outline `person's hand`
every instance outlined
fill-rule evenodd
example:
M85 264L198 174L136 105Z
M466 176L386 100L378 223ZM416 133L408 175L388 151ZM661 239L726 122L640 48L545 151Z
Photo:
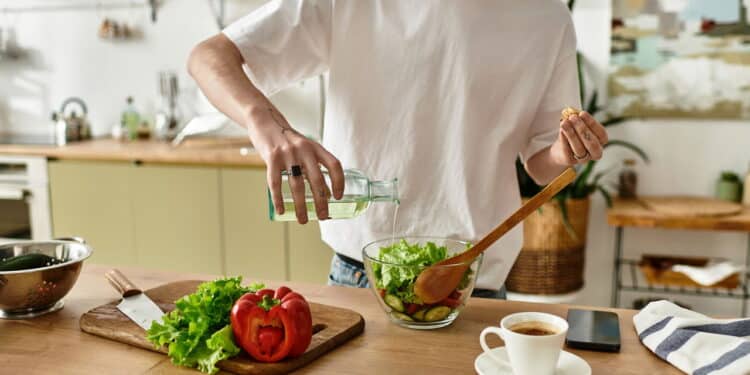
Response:
M598 160L602 157L604 145L608 142L608 136L604 127L587 112L581 112L561 121L558 138L550 149L551 155L553 159L558 165L571 166L593 160Z
M305 185L304 178L308 180L313 197L317 216L320 221L329 218L328 199L332 194L335 199L342 199L344 187L344 174L339 160L318 143L307 138L292 128L280 112L269 103L267 107L253 110L252 123L248 127L249 135L255 147L266 164L267 170L267 180L275 210L280 214L284 214L284 205L281 191L282 171L289 171L288 181L294 202L298 222L304 224L308 219L305 197ZM332 185L329 189L320 170L321 165L325 166L329 173Z

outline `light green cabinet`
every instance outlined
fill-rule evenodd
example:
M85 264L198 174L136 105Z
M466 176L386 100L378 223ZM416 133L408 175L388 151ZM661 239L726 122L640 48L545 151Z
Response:
M140 166L130 169L131 197L133 208L133 221L135 237L135 247L139 265L156 268L163 268L167 267L171 270L198 273L223 274L220 206L219 201L219 171L213 168L166 166Z
M138 265L135 249L135 241L129 177L132 166L124 163L78 162L48 162L53 233L55 237L79 236L85 238L95 250L90 262L111 265Z
M286 224L288 227L288 236L287 240L289 251L289 280L296 281L323 284L327 282L333 251L326 243L321 240L319 226L317 221L311 221L304 225L301 225L295 222L290 222Z
M187 272L244 276L249 280L289 280L325 284L333 251L321 240L317 221L306 224L273 222L268 219L268 210L264 169L137 165L128 163L51 161L49 167L53 227L55 236L79 235L89 241L95 250L92 262L116 266L128 265Z
M285 240L285 223L273 222L268 219L268 214L265 169L234 169L226 168L221 170L221 191L223 214L223 233L227 275L241 275L254 280L288 280L287 255Z

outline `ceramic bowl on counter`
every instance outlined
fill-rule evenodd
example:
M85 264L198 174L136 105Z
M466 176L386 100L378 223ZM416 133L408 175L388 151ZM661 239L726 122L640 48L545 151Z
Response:
M0 270L0 318L9 319L20 319L31 318L58 310L63 307L62 299L71 289L77 280L84 260L90 256L93 251L83 240L75 238L46 241L26 241L0 244L0 264L5 270ZM6 270L10 268L19 270Z
M413 292L413 284L420 272L429 266L417 259L423 259L425 253L436 254L444 254L448 257L461 253L469 246L469 242L437 237L398 237L373 242L363 247L363 260L370 285L379 303L392 322L401 326L414 329L432 329L444 327L451 324L458 316L473 290L482 260L481 256L468 263L469 267L461 283L451 295L438 303L424 305ZM389 256L382 252L393 251L394 245L399 248L399 256L404 262L389 261ZM455 264L440 267L460 267L466 264Z

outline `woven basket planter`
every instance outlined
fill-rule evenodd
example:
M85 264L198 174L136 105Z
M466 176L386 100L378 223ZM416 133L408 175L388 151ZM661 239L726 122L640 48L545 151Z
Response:
M584 257L590 199L586 198L566 201L570 225L576 234L575 239L570 235L564 226L562 214L558 203L555 199L543 205L541 209L531 214L524 222L524 240L523 247L505 283L507 290L516 293L549 295L570 293L582 289L584 282Z

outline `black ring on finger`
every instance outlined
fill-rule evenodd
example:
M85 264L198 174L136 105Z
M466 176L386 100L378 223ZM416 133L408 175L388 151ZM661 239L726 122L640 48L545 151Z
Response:
M291 165L290 172L291 176L296 177L298 177L302 176L302 169L300 165L293 165L292 167Z

